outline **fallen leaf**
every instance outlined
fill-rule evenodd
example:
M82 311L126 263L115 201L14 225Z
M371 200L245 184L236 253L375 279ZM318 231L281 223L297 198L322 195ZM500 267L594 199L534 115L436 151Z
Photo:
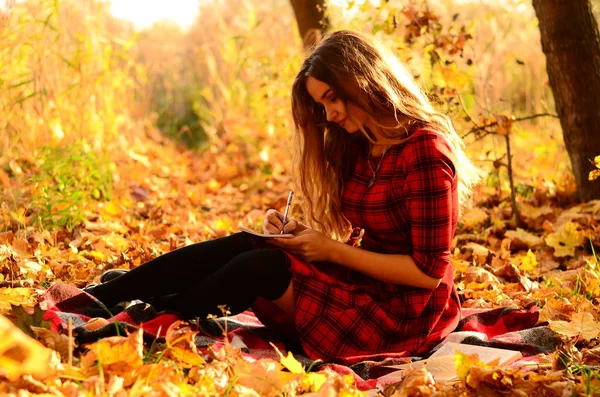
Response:
M542 323L547 321L554 320L570 319L576 311L575 307L573 306L571 302L564 298L559 299L551 298L545 304L540 311L538 323Z
M245 360L236 365L237 381L236 383L254 390L261 396L273 396L281 394L281 390L285 384L285 380L280 376L282 365L277 361L270 359L261 359L251 363Z
M122 376L128 384L133 380L134 371L143 365L143 349L142 330L140 329L125 337L119 336L103 338L97 342L86 346L89 350L81 360L81 366L83 370L88 376L96 374L98 370L97 365L101 366L103 371Z
M166 355L180 364L185 368L189 368L204 364L205 360L200 356L195 343L195 338L198 332L193 330L188 324L182 321L177 321L171 325L166 332L166 340L167 348Z
M483 225L488 221L490 217L488 213L482 208L478 207L473 207L466 211L463 215L462 220L463 224L462 226L464 230L471 230Z
M520 248L519 245L528 248L534 248L542 245L544 242L543 238L537 236L522 229L519 228L515 231L510 230L505 233L505 236L511 240L511 249L516 249Z
M591 313L575 313L572 317L571 321L549 321L549 325L551 329L560 334L565 336L572 337L580 336L587 341L596 338L600 335L600 323L594 320L594 318Z
M64 362L69 356L69 348L73 349L75 346L74 338L71 338L71 342L69 342L69 337L66 335L57 333L48 329L43 328L34 326L31 326L31 329L35 338L41 343L45 346L49 348L58 352Z
M38 342L25 334L14 325L4 316L0 315L0 375L5 376L14 381L24 374L28 374L40 379L45 378L55 373L60 361L54 351L43 346Z
M283 356L279 350L277 350L280 356L280 363L287 369L291 372L295 374L301 374L305 373L305 371L301 363L294 358L292 353L290 352L289 351L287 357Z
M32 288L0 288L0 315L8 313L11 309L11 305L17 306L32 307L37 303L35 290Z
M408 370L405 377L402 381L397 390L393 395L395 397L408 397L417 396L424 397L431 396L436 391L435 386L435 381L431 373L424 368L413 370Z
M556 257L573 256L575 253L575 249L583 244L585 238L583 233L577 229L578 226L574 222L568 221L556 232L548 234L545 239L547 245L554 248L554 256Z
M546 205L539 207L530 205L522 202L519 206L520 214L526 218L535 219L549 215L553 213L553 209L550 206Z
M537 259L535 254L530 250L529 249L527 253L525 256L521 256L519 266L518 266L521 271L528 272L532 272L536 270L538 265Z
M599 168L596 170L592 170L589 174L589 181L592 181L600 177L600 155L599 155L595 157L594 161L596 168Z

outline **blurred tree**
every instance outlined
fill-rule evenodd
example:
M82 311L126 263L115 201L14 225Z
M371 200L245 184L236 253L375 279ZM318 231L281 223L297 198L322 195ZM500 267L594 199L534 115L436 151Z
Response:
M304 49L307 50L319 41L321 35L328 27L328 21L324 13L324 0L291 0L298 25L300 34L303 40Z
M566 147L569 154L580 198L585 201L600 198L600 184L590 182L588 178L589 172L594 168L592 159L600 153L600 35L590 0L533 0L533 4L539 23L541 35L542 47L547 59L547 70L563 132Z

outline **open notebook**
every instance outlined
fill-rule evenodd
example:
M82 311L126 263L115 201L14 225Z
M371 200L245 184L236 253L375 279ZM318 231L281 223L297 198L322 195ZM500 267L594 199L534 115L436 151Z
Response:
M266 234L257 232L246 228L242 226L239 226L239 229L244 232L255 236L267 238L287 238L294 237L294 235L292 234Z
M432 375L437 382L451 382L457 380L457 376L456 365L454 361L456 352L459 351L464 354L472 354L477 353L481 362L488 363L497 359L499 360L498 365L500 367L508 365L523 356L519 351L494 348L450 342L446 342L433 354L429 358L407 364L392 366L388 366L399 370L378 378L380 382L388 383L395 380L402 380L405 370L409 368L418 369L425 367Z

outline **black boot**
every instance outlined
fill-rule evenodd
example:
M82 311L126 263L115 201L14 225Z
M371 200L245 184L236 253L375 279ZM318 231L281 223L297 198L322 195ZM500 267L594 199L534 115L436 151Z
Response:
M105 283L117 278L124 274L128 272L128 270L118 269L112 269L114 270L109 270L104 272L101 277L100 280L101 283Z
M109 270L104 272L101 276L100 280L100 284L108 282L119 277L127 272L127 270L119 269L112 269L114 270ZM85 292L93 296L94 296L93 289L99 284L91 284L81 289Z

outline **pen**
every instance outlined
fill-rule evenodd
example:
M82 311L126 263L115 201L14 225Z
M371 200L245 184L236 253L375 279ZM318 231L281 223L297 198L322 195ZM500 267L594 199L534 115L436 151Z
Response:
M287 222L287 220L292 201L293 196L294 192L292 191L290 191L288 197L286 206L283 219L283 225L280 234L284 234L284 228Z

